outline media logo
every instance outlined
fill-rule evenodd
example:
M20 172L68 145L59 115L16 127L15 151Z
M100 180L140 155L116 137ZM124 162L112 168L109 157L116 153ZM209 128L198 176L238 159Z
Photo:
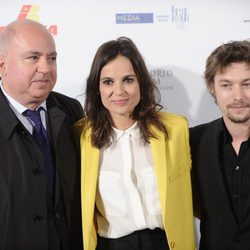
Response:
M147 23L153 23L153 13L119 13L117 14L116 15L116 24L130 24Z
M18 15L17 20L29 19L32 20L39 22L40 20L40 7L37 5L23 5L21 8L21 10ZM45 25L45 26L52 35L56 36L58 33L58 29L57 25L53 25L55 24L51 25ZM0 26L0 31L4 29L6 27L4 26Z
M172 6L171 9L171 19L173 23L175 23L180 26L184 26L185 23L189 22L189 16L187 8L179 8Z
M177 28L184 28L186 23L190 22L190 16L187 8L185 7L181 7L171 6L169 12L165 14L158 15L157 13L155 16L156 22L166 22L175 24Z
M190 16L188 10L188 8L184 7L177 7L173 5L168 8L168 12L159 14L150 12L151 13L117 13L116 16L116 24L135 24L156 23L164 23L175 24L177 28L185 28L186 23L190 22Z

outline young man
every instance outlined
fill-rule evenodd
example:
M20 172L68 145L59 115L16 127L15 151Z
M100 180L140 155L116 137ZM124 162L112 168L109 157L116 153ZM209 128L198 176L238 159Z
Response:
M250 138L250 41L234 41L222 45L214 50L207 60L205 74L205 78L208 89L218 105L222 113L222 118L216 120L190 129L190 136L193 166L192 172L193 176L193 184L194 207L197 215L201 220L201 230L200 249L205 250L250 250Z
M71 130L71 126L83 116L81 105L75 100L52 91L57 79L56 60L57 55L53 38L42 24L29 20L11 22L0 35L0 73L1 77L0 98L0 202L0 250L30 249L43 250L70 250L82 249L80 199L80 172L78 147Z

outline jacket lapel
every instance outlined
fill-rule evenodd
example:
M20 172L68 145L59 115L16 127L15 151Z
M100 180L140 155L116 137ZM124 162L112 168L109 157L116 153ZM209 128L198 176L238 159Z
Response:
M7 139L11 136L14 131L14 130L20 123L8 104L7 100L2 91L0 87L0 119L1 123L0 124L0 128L3 132L2 133L3 136Z
M93 230L95 230L93 227L94 221L95 200L96 192L98 175L99 163L100 152L96 147L91 146L90 137L90 130L88 130L85 135L81 135L81 160L82 158L81 166L82 164L81 173L81 187L82 193L81 191L82 199L82 218L84 218L83 222L83 233L85 239L90 239L90 242L84 242L84 249L89 249L89 246L92 245L93 239Z
M49 119L50 131L53 138L53 140L56 146L58 136L62 126L65 119L66 114L59 108L55 106L50 107L48 104L48 113Z
M235 216L233 212L229 196L227 191L227 187L224 179L221 167L221 155L220 146L218 142L220 141L220 125L221 119L215 125L210 127L207 132L204 136L203 141L200 148L200 152L206 152L200 156L201 158L200 160L202 168L200 171L201 178L204 183L202 184L208 183L206 187L210 187L210 190L207 190L210 195L212 200L216 203L214 205L221 210L222 213L228 213L232 217L236 220ZM210 204L211 206L214 204Z
M151 128L154 134L156 135L157 139L152 138L150 141L153 156L154 164L157 180L158 188L160 199L162 214L162 215L165 215L166 208L167 180L167 175L168 177L167 168L167 160L166 156L168 150L165 137L163 133L159 132L158 130L153 127ZM163 221L165 226L166 224L166 220L165 216L163 216Z
M60 170L59 168L55 166L55 173L56 177L59 175L63 174L63 169L65 169L61 166L63 165L63 160L62 160L65 156L61 154L60 149L59 151L58 139L59 133L63 125L65 118L66 114L56 105L50 99L47 103L48 118L49 120L47 123L47 128L49 128L49 133L51 140L51 146L53 151L56 152L56 157L55 164L57 164L57 166L60 166ZM60 188L59 182L59 178L55 179L55 207L57 207L61 199L61 190L63 191L62 187Z

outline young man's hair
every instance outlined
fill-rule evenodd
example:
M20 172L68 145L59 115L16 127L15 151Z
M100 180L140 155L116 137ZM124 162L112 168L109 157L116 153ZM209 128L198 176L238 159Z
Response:
M206 81L207 87L211 94L211 90L213 90L214 80L215 75L218 73L223 73L223 72L230 64L235 63L245 63L250 66L250 40L245 40L241 41L231 41L216 48L211 54L208 58L206 62L206 66L205 70L204 77Z

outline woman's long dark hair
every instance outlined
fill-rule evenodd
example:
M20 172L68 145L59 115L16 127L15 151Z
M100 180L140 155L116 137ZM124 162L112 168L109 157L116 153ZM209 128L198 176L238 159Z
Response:
M112 128L113 122L108 110L103 106L99 92L100 78L100 74L103 67L109 62L115 59L119 54L129 59L132 65L139 83L140 89L140 96L141 98L139 103L135 108L130 117L137 122L141 133L141 137L144 143L149 142L150 138L156 138L154 134L150 131L149 126L154 125L167 136L167 132L166 128L160 119L158 112L162 107L156 100L156 94L159 98L159 92L147 69L144 61L136 46L131 39L125 37L121 37L116 40L112 40L101 45L97 51L92 64L89 76L87 80L85 107L85 112L87 119L87 127L91 127L92 134L91 135L91 142L93 146L99 149L110 144L112 141Z

